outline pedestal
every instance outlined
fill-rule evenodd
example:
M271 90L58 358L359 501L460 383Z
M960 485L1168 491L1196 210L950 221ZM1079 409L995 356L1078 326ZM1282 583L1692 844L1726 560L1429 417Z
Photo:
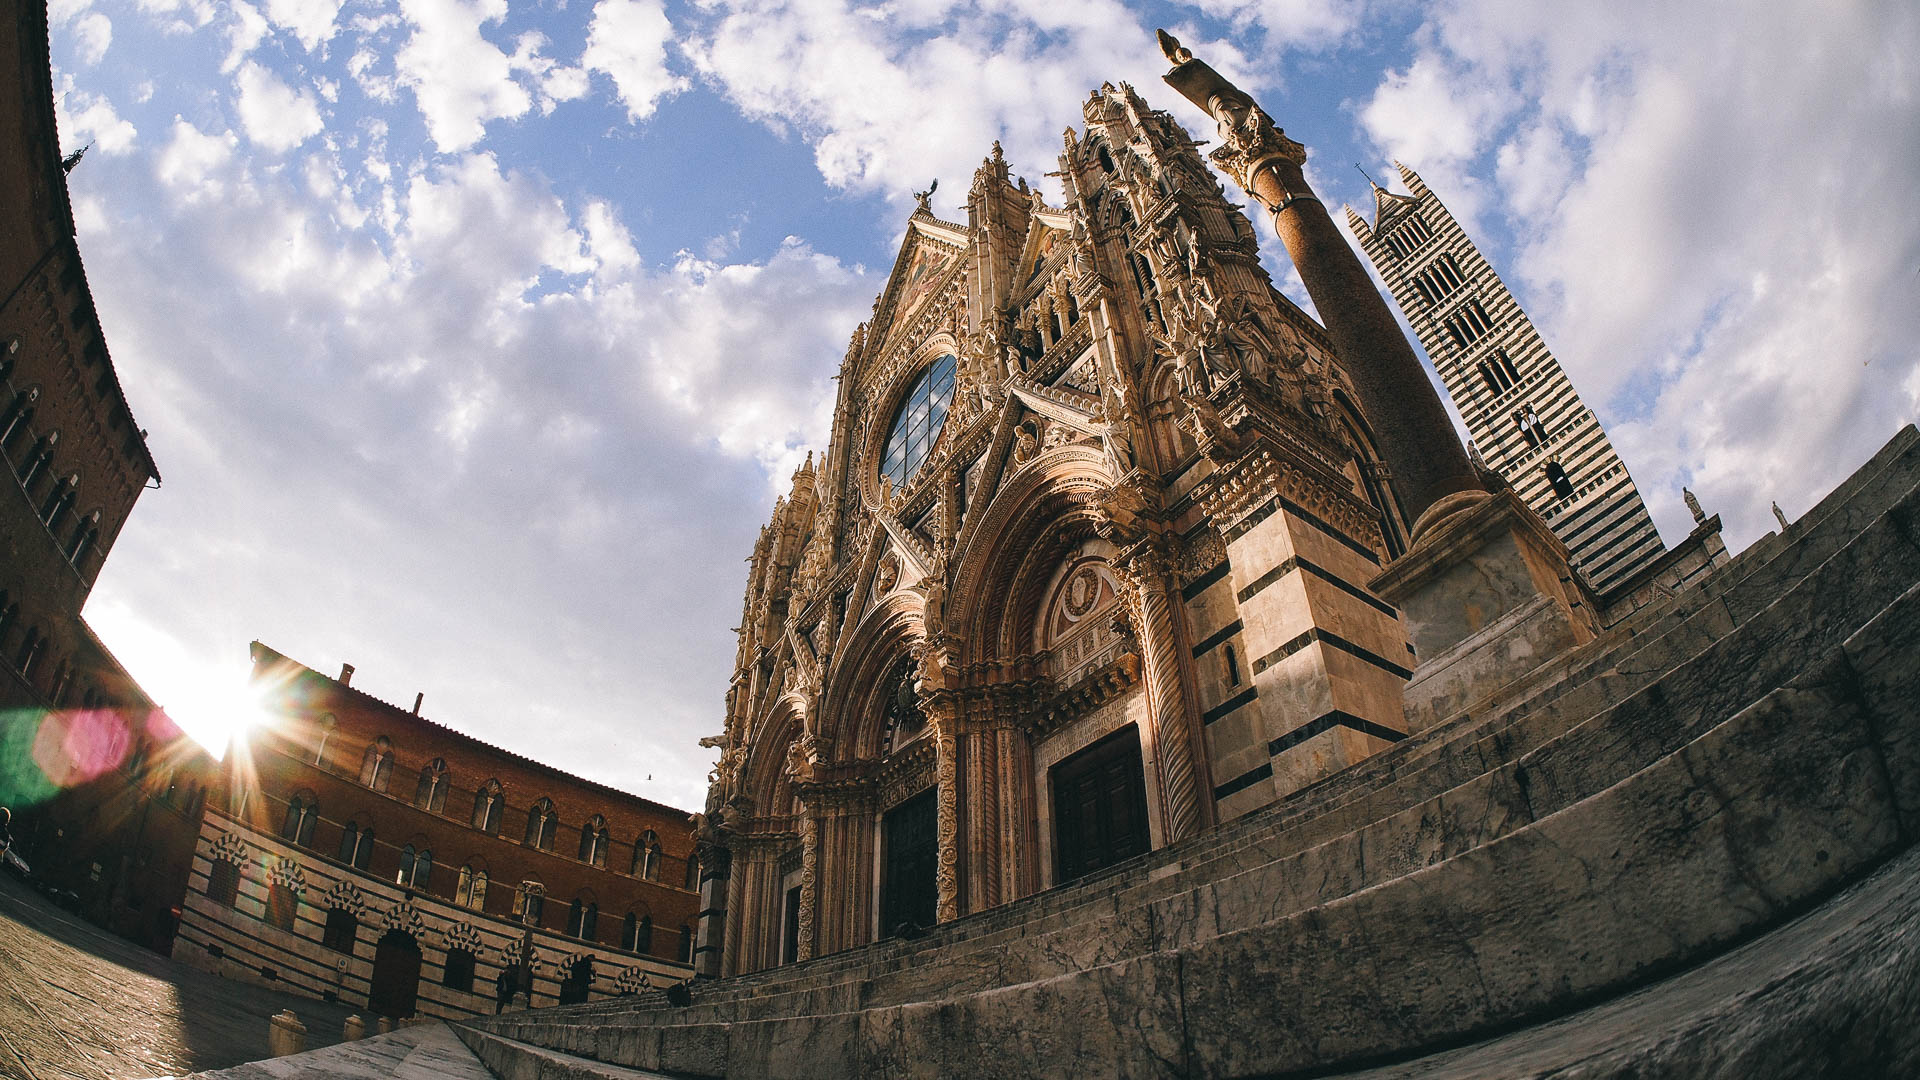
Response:
M1442 721L1566 651L1593 638L1600 630L1596 602L1585 582L1571 568L1568 550L1510 488L1484 496L1460 498L1450 515L1417 526L1412 548L1369 582L1371 591L1400 609L1418 662L1404 692L1406 727L1414 734Z

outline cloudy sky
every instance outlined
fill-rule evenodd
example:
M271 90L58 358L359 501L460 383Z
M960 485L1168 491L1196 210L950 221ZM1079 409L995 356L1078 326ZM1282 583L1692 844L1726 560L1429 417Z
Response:
M166 480L136 507L86 610L99 633L184 725L214 727L255 638L328 673L354 662L357 686L484 738L644 795L696 807L710 758L693 743L719 728L748 553L758 528L806 450L824 445L839 357L886 277L914 191L939 176L936 212L956 220L972 169L997 137L1017 170L1050 191L1059 139L1093 86L1122 79L1205 135L1200 117L1165 87L1152 29L1163 25L1253 93L1313 155L1310 175L1329 204L1370 205L1355 161L1384 178L1396 158L1418 169L1478 237L1612 433L1669 541L1686 534L1683 482L1724 518L1736 549L1772 527L1771 500L1796 516L1920 411L1920 217L1910 204L1920 161L1920 7L1903 1L1646 2L1219 0L1127 5L1105 0L890 0L52 0L53 50L64 144L94 147L70 178L83 253L117 367ZM1299 294L1263 221L1275 278Z

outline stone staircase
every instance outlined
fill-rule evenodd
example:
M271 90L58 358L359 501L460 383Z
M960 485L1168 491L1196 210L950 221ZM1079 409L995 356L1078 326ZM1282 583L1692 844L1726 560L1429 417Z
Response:
M1330 1072L1427 1052L1572 1011L1690 966L1790 919L1909 846L1920 820L1920 434L1909 428L1785 534L1768 536L1692 590L1636 612L1594 641L1521 677L1442 724L1255 813L1065 887L948 924L914 942L894 941L696 988L693 1005L675 1009L658 994L488 1018L458 1031L493 1071L516 1080L646 1069L679 1076L1254 1076Z

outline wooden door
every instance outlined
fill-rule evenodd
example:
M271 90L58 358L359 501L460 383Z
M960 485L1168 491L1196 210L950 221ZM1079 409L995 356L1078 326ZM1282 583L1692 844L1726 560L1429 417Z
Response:
M905 926L924 928L934 925L937 897L937 868L936 790L930 790L908 800L887 813L883 820L884 871L883 875L881 937L892 936Z
M1144 789L1144 776L1137 728L1129 726L1060 762L1052 771L1057 883L1064 883L1145 852L1150 845Z

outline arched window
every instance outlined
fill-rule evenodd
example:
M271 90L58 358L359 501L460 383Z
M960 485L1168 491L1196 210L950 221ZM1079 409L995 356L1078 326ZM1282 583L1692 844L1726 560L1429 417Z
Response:
M265 919L270 924L284 931L292 931L297 910L297 896L291 887L276 881L270 881L268 885Z
M240 875L237 863L224 859L216 859L211 863L207 888L207 894L214 902L229 907L235 907Z
M471 823L473 827L489 834L498 834L503 803L503 794L501 784L495 779L490 779L476 792Z
M432 854L430 849L421 849L417 852L411 843L402 848L399 864L394 883L408 887L424 889L430 884L432 865Z
M31 678L42 651L45 640L36 626L29 626L16 659L16 665L23 678Z
M541 923L544 906L544 886L538 881L528 880L522 882L515 894L512 914L517 918L526 923L537 926Z
M694 936L688 924L684 923L679 927L680 940L677 952L677 959L682 963L690 963L694 944Z
M99 534L100 511L96 509L77 524L67 549L67 560L78 568L97 542Z
M623 923L622 948L630 952L646 953L651 951L653 935L653 920L650 914L639 916L632 912L628 912Z
M523 843L528 846L533 846L545 850L550 850L553 842L556 825L556 815L551 798L542 797L529 809Z
M337 722L333 714L325 714L319 719L318 728L319 736L316 746L313 761L314 765L324 767L324 758L326 746L331 737L337 729Z
M53 457L53 448L58 440L58 433L54 432L41 437L29 452L25 466L20 475L22 485L30 494L37 481L50 467Z
M1548 462L1545 467L1545 474L1557 497L1564 500L1573 498L1576 492L1574 485L1564 468L1557 462Z
M50 531L57 530L64 521L77 498L78 474L73 474L56 483L41 508L41 517Z
M338 855L338 861L364 869L366 864L363 848L370 851L372 831L370 827L363 829L357 822L349 820L343 828Z
M352 954L358 930L358 919L350 909L335 907L329 909L323 933L322 945L326 948L343 953Z
M393 760L390 740L384 735L368 746L363 756L360 778L362 784L376 791L385 792L390 784Z
M282 838L303 846L311 846L312 836L318 817L316 796L310 791L302 789L289 800L281 831Z
M577 898L570 903L567 931L569 936L590 940L597 939L597 903Z
M414 803L419 808L434 812L440 812L444 807L448 782L448 768L444 758L437 757L421 771L417 784Z
M489 878L485 870L474 870L470 864L462 867L459 873L455 897L455 902L459 905L475 909L484 910Z
M685 864L685 888L691 891L697 890L699 886L699 863L697 855L689 854Z
M635 876L651 880L657 880L660 872L661 853L657 835L651 830L647 830L636 843L630 873Z
M944 354L935 360L914 382L898 406L884 450L880 473L891 480L894 488L902 488L919 472L939 435L953 397L956 359L952 354Z
M578 857L581 861L604 867L608 842L608 833L604 817L597 814L582 827L578 853Z

